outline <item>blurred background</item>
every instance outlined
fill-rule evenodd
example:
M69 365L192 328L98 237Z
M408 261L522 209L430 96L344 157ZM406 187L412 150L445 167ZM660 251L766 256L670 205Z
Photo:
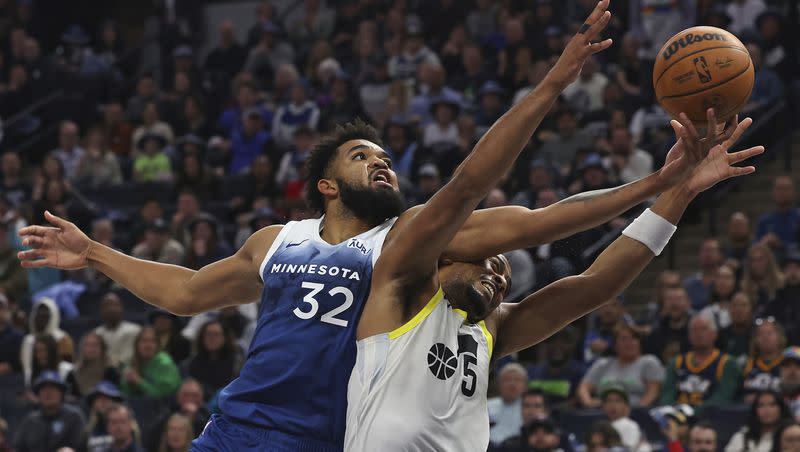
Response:
M184 319L152 308L92 269L70 272L21 269L15 255L22 247L15 231L28 224L42 224L45 209L76 223L98 241L141 258L198 268L232 254L252 232L268 225L311 217L304 204L303 161L322 134L359 116L380 129L410 206L427 201L496 119L538 85L595 4L595 0L416 0L132 1L0 0L0 385L0 450L184 451L216 409L216 394L238 373L255 326L256 303ZM800 451L800 347L800 298L800 213L797 206L792 156L800 151L800 38L797 0L611 0L612 21L605 33L615 45L587 62L578 80L565 90L513 168L483 202L480 208L513 205L540 209L578 192L626 184L659 169L674 140L667 115L652 98L652 65L659 47L674 33L697 24L728 28L748 46L756 70L754 91L743 113L756 119L739 146L767 145L755 175L720 185L695 200L667 250L620 297L537 346L495 364L490 404L492 451L657 450ZM508 253L514 272L512 302L560 278L583 271L646 205L642 205L602 226L538 248Z

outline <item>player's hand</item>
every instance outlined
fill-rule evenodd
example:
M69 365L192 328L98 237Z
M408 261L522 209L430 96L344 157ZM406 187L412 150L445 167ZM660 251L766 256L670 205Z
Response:
M734 177L750 174L756 171L754 166L738 167L734 165L764 152L765 148L761 146L757 146L738 152L729 152L730 148L739 140L744 132L752 123L752 118L746 118L738 123L729 138L725 139L722 143L715 145L709 150L708 154L693 171L686 183L686 188L693 194L697 194L724 180Z
M612 43L612 39L606 39L598 42L594 42L609 23L612 14L608 11L610 0L600 0L581 28L578 33L569 41L560 57L548 75L563 86L567 86L576 80L587 58L592 55L608 48Z
M36 268L49 267L69 270L83 268L88 265L88 255L92 245L92 241L72 223L61 218L57 217L46 211L45 218L54 227L38 226L29 226L19 230L19 235L22 239L22 244L33 249L18 252L18 257L21 261L21 265L26 268Z

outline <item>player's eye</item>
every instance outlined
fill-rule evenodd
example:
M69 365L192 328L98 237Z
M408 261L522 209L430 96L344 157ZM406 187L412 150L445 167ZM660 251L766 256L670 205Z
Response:
M360 153L356 153L353 157L354 160L365 160L367 155L362 152L358 152Z

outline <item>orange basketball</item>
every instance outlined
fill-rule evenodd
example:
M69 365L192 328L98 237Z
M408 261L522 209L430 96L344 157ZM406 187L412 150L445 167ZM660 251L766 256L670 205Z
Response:
M754 68L748 51L738 38L726 30L707 26L699 26L686 29L670 38L657 55L653 73L653 80L657 101L671 116L676 117L683 111L694 123L703 126L706 122L706 110L710 107L714 107L718 121L725 121L740 111L749 99L754 83Z

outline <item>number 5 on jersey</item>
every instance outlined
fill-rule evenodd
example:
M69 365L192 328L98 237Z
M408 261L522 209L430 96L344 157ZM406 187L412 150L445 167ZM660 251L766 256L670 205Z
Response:
M344 295L344 302L340 305L326 313L322 314L320 320L323 322L343 327L348 327L348 320L335 317L350 308L354 300L354 296L351 290L345 287L338 286L330 290L326 293L332 297L339 295ZM301 287L310 290L303 298L303 302L309 305L308 310L304 311L298 307L293 310L294 314L301 319L307 320L314 318L319 310L319 303L316 296L325 289L325 285L320 283L306 282L302 283Z

